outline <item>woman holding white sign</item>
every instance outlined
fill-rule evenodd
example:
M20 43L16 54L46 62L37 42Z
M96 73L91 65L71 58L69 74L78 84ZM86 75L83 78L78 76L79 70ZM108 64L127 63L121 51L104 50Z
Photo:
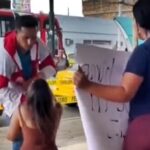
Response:
M124 150L141 150L150 149L150 91L150 35L150 23L149 19L150 15L150 0L140 0L135 3L133 9L133 13L135 20L135 27L138 38L146 41L144 43L136 47L128 62L122 78L121 84L117 86L113 86L100 84L88 80L84 73L81 69L75 73L74 78L74 82L77 88L80 88L94 95L108 100L114 102L119 102L121 103L130 102L129 125L124 144Z

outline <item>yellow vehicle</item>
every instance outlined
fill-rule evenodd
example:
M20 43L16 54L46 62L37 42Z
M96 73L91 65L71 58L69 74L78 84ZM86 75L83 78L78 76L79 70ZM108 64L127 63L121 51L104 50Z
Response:
M2 104L0 104L0 116L2 113L4 108Z
M76 99L75 94L73 81L74 67L70 68L72 69L61 70L63 71L58 71L56 77L52 79L50 79L49 78L48 83L54 94L56 98L56 100L62 104L72 104L76 103Z

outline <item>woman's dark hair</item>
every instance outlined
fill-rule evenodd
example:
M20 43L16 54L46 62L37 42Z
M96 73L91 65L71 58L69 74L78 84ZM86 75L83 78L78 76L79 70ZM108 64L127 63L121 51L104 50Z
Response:
M138 0L133 7L133 13L135 20L141 27L145 29L150 30L150 0Z
M16 16L15 25L16 29L20 30L22 28L20 27L33 28L37 28L38 26L38 22L37 18L31 15L24 15L20 16L18 15Z
M27 92L28 104L28 105L31 109L32 110L34 119L37 126L42 133L44 133L45 137L50 136L55 136L51 134L53 134L54 126L54 98L52 93L49 87L47 82L43 79L38 79L34 81L33 82L29 87Z

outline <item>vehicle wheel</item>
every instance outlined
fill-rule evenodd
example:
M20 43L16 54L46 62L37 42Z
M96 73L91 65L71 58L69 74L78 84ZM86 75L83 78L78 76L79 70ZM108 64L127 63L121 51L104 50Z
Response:
M3 112L3 110L0 110L0 116L2 116Z

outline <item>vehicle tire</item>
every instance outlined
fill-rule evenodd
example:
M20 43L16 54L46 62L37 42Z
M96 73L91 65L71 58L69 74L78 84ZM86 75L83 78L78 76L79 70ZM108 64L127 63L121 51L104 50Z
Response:
M72 107L77 107L78 106L77 103L73 103L71 104L67 104L67 106Z

